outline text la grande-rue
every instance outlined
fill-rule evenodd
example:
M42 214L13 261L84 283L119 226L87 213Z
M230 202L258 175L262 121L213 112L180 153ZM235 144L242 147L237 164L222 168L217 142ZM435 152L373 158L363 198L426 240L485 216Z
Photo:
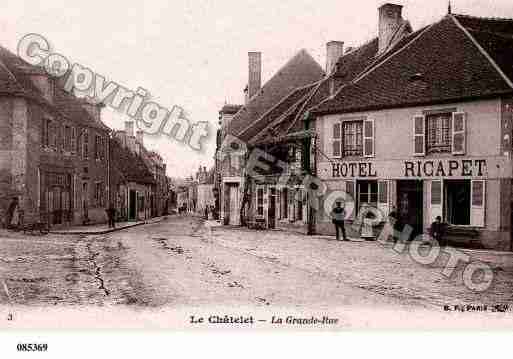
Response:
M403 177L451 177L455 176L462 177L482 177L486 170L487 162L483 159L467 159L453 160L455 159L445 160L441 159L439 160L433 160L403 161L402 173L400 175ZM374 178L378 177L378 173L373 162L331 162L332 177L341 177L345 178L358 177L365 177Z

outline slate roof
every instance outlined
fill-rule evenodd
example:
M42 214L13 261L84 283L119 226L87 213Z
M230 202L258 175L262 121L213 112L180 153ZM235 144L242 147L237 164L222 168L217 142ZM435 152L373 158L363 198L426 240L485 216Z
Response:
M324 101L312 111L317 114L339 113L446 102L495 96L513 92L511 87L486 54L482 53L472 37L486 50L490 51L489 57L497 60L497 64L506 74L510 73L513 62L511 55L511 41L508 35L511 31L512 22L502 21L498 24L490 20L481 21L474 17L467 22L459 23L460 16L447 15L440 21L410 36L399 44L388 54L371 66L370 69L350 83L342 87L334 97Z
M5 48L0 46L0 94L25 97L43 106L51 113L57 116L66 117L82 123L82 125L107 131L111 130L104 124L96 121L81 105L81 100L68 93L63 89L61 81L55 81L53 103L48 102L41 92L32 82L30 78L31 75L46 75L45 71L39 67L31 65Z
M128 182L134 182L142 184L155 184L155 180L151 172L146 165L141 157L132 152L126 148L123 148L122 144L117 139L112 138L109 145L111 156L111 162L113 170L119 176Z
M238 137L245 141L249 140L255 133L247 132L241 137L241 133L247 129L249 125L256 121L283 98L298 88L312 83L321 79L325 75L320 65L303 49L288 61L272 78L268 80L258 92L251 98L249 102L238 111L228 125L226 129L227 133Z

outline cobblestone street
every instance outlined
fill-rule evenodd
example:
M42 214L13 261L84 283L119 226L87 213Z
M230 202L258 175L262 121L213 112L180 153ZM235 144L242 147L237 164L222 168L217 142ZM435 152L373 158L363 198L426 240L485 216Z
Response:
M434 310L440 312L443 305L473 304L478 305L513 304L513 255L506 252L466 251L473 259L489 262L495 268L496 280L493 287L483 294L472 292L462 284L458 271L449 280L441 274L443 260L433 266L423 266L416 263L406 254L397 254L389 245L383 246L376 242L338 242L329 237L309 236L279 231L255 231L239 228L211 227L196 218L176 216L161 222L103 235L79 236L47 235L42 237L17 235L11 232L0 240L1 303L5 305L69 306L77 304L99 307L107 305L127 305L131 308L173 308L218 306L256 308L293 308L299 310L330 310L338 307Z

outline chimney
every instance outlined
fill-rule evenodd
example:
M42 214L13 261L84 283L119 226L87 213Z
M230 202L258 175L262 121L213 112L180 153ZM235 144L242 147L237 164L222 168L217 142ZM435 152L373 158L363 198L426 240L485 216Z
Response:
M380 55L386 51L390 45L393 38L395 34L404 22L402 15L402 10L403 6L401 5L387 3L378 8L379 15L378 32L379 43L378 48L378 55Z
M336 64L340 57L344 54L343 52L344 42L340 41L331 41L326 44L326 73L327 75L331 74L334 69Z
M137 130L136 133L136 138L137 142L141 144L142 145L144 145L144 132L141 130Z
M134 122L132 121L125 121L125 130L128 137L133 137L134 135Z
M38 89L42 95L48 102L53 103L54 91L54 85L53 80L46 75L38 73L35 73L30 76L32 82Z
M247 99L248 101L260 90L261 86L261 52L248 52L248 76Z
M81 104L84 109L89 113L91 117L93 117L96 122L101 123L101 110L105 105L102 103L96 103L91 100L84 98L85 99L81 99Z
M126 131L116 131L116 138L121 142L121 146L123 146L123 148L126 148L127 145L126 140Z

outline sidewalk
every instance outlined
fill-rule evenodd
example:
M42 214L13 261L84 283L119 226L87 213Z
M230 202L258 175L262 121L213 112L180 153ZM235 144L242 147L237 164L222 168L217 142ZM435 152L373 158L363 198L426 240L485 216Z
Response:
M126 229L142 225L158 223L162 221L168 217L164 216L160 217L153 218L143 221L121 222L117 222L115 228L109 228L107 224L98 224L83 226L75 226L66 228L62 228L49 231L53 234L74 235L84 235L105 234Z

